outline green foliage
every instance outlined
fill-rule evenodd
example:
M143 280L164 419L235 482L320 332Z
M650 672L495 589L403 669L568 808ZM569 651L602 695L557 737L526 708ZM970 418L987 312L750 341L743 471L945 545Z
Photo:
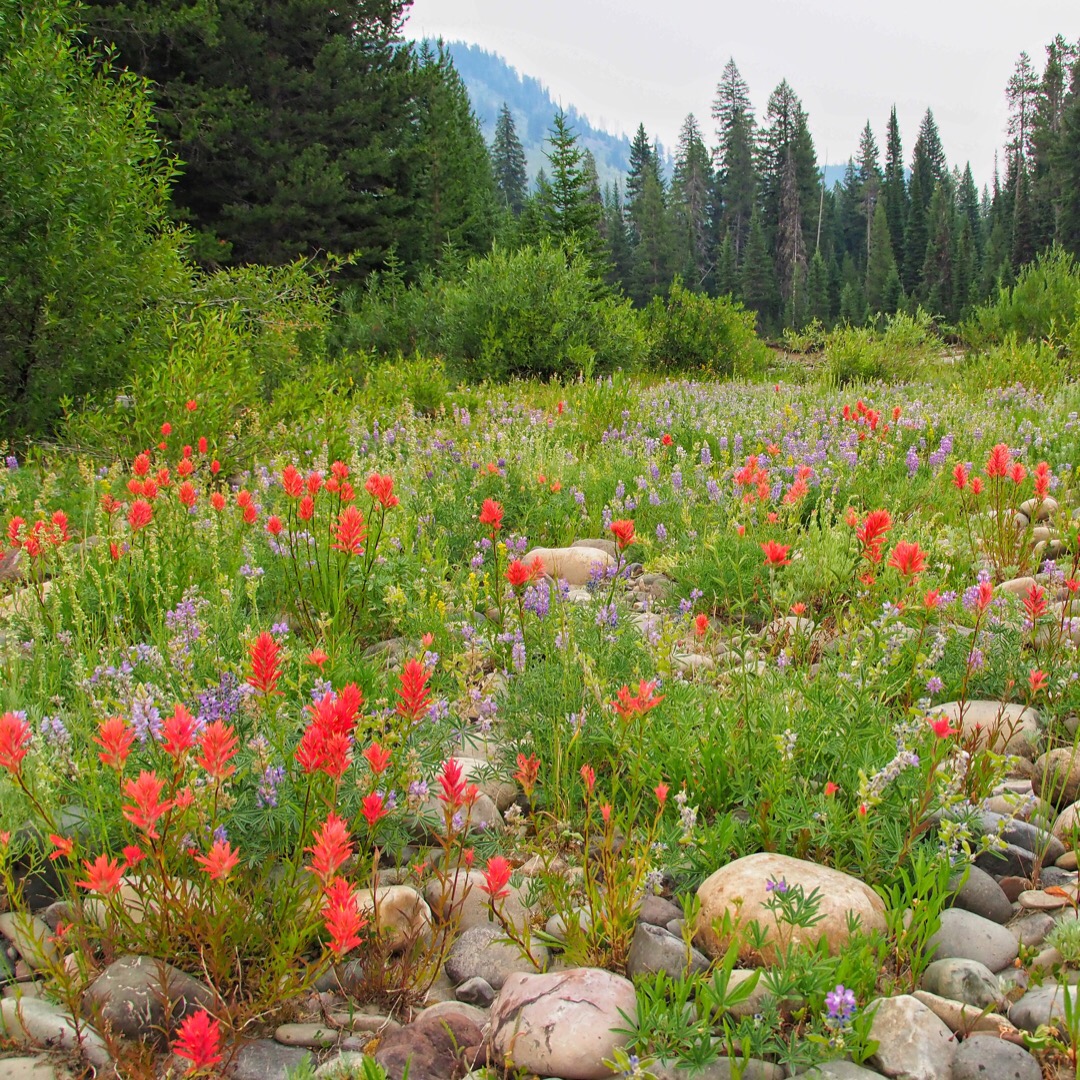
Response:
M928 313L919 308L914 316L899 312L888 317L883 332L879 334L868 328L853 326L842 326L830 332L824 340L828 376L840 385L878 380L902 381L913 377L920 367L933 356L937 348L934 324Z
M665 298L655 297L642 314L648 340L650 366L655 369L686 370L697 369L719 377L748 376L761 371L765 366L767 350L754 331L754 314L726 296L713 298L688 290L677 277Z
M993 301L975 311L963 328L965 338L976 347L1005 343L1010 335L1023 339L1044 340L1056 349L1071 341L1080 318L1080 263L1069 253L1059 247L1054 247L1036 257L1034 262L1023 268L1012 287L1002 287Z
M82 54L72 42L68 5L61 0L31 5L1 0L0 11L0 311L0 425L10 431L39 434L57 420L59 400L116 383L147 349L160 348L174 299L188 290L189 276L180 254L184 236L166 223L167 191L175 170L153 131L147 85L136 77L112 71L105 59Z
M638 365L645 351L643 334L629 303L599 291L588 257L573 250L568 253L547 241L512 253L498 247L487 257L470 261L459 281L445 284L438 343L454 373L472 381L487 378L503 379L516 376L547 378L557 375L608 371Z

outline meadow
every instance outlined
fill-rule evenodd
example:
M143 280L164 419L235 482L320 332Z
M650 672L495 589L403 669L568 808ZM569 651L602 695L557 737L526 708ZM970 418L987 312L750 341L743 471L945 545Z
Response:
M1072 597L1080 588L1076 486L1080 468L1080 391L1037 342L951 356L921 335L892 381L840 377L844 339L827 355L791 350L759 378L736 381L626 374L409 392L388 369L287 423L261 403L230 414L196 384L123 395L71 420L74 445L12 449L0 474L4 553L0 566L0 858L6 1046L41 1045L23 1005L35 996L69 1067L115 1068L121 1075L311 1076L318 1061L337 1062L335 1075L403 1076L400 1029L415 1056L431 1002L469 1001L440 1065L413 1062L411 1076L787 1075L843 1058L854 1071L816 1076L892 1075L883 1002L917 1000L943 924L972 865L1021 880L1029 903L1075 925L1074 768L1080 675ZM1051 1075L1072 1075L1078 1043L1071 1001L1027 1028L1004 1019L1021 995L1067 985L1080 951L1069 932L1045 926L1042 939L1023 933L989 1004L962 1003L961 1034L996 1016L1016 1034L1000 1039ZM520 981L588 970L623 1011L562 1062L506 1036L504 998ZM719 905L706 883L747 856L771 858L755 923L749 891ZM861 920L815 879L806 867L831 869L872 895ZM641 959L644 923L667 959ZM259 1074L252 1047L281 1054ZM469 965L458 945L468 934L482 961Z

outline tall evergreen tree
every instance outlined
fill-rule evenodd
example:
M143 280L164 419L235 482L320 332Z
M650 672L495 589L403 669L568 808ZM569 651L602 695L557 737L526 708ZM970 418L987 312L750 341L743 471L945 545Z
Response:
M634 207L643 191L647 176L651 174L658 177L657 164L653 149L643 124L639 124L631 145L629 154L628 171L624 187L624 200L628 213L632 216Z
M908 293L926 296L922 278L930 234L929 211L932 198L938 184L946 175L945 155L931 110L927 109L913 151L911 183L909 189L908 218L906 228L903 267L903 283Z
M712 248L709 233L709 200L713 179L709 155L695 117L689 113L680 132L671 187L670 200L676 236L676 257L680 272L691 289L700 289L704 287L711 268Z
M778 320L780 312L780 299L774 262L769 254L760 214L755 207L752 213L749 232L740 274L741 293L744 304L757 313L759 326L763 328L774 326Z
M1075 255L1080 256L1080 60L1073 65L1069 94L1062 112L1060 135L1053 158L1059 172L1061 190L1058 232L1058 238L1064 247Z
M675 265L673 239L663 190L654 172L646 171L644 186L636 204L635 217L637 241L632 250L632 264L629 293L635 304L644 305L654 296L666 291L675 273Z
M717 88L711 114L716 123L717 145L714 155L717 167L716 178L716 220L718 237L730 232L737 260L741 259L749 233L751 216L757 199L757 179L755 161L757 133L748 87L739 72L733 59L728 60Z
M810 261L807 283L807 315L810 320L816 320L824 326L832 325L833 309L830 294L829 269L819 249L815 251Z
M882 183L878 147L868 120L860 137L858 164L859 196L859 209L864 231L864 241L862 248L863 265L868 265L871 251L871 234Z
M922 271L922 290L920 297L931 312L953 320L957 316L954 302L955 258L954 231L953 227L954 207L950 183L946 177L935 186L928 214L928 243Z
M794 295L800 267L805 271L812 248L818 212L818 174L815 153L806 115L799 99L787 82L783 80L770 97L767 112L767 125L761 142L761 162L763 225L775 251L777 277L782 303L787 306Z
M224 0L194 4L89 0L85 9L90 33L115 47L121 64L155 81L155 99L162 133L185 165L171 195L175 215L194 228L194 251L205 262L280 263L320 251L357 252L360 270L379 265L390 247L402 243L412 226L417 197L414 94L416 58L401 42L401 27L411 0L343 0L329 7L317 0Z
M1042 248L1060 238L1060 229L1062 202L1065 192L1062 175L1058 165L1065 113L1069 98L1069 78L1072 68L1080 59L1080 44L1071 45L1059 34L1046 48L1047 58L1038 94L1032 139L1033 149L1033 224L1036 248Z
M741 298L741 283L739 277L735 248L732 234L729 229L725 234L719 252L715 274L715 289L716 295L729 295L736 299Z
M1027 51L1020 54L1006 89L1009 114L1006 170L1012 210L1012 256L1014 265L1019 266L1030 259L1035 252L1034 224L1031 209L1030 179L1034 163L1034 141L1039 79Z
M904 240L907 216L907 187L905 179L901 138L895 105L891 111L887 129L885 166L882 184L882 199L884 203L892 249L899 270L903 270Z
M604 255L599 230L600 210L594 198L595 178L589 172L584 152L580 146L563 110L558 109L549 132L549 148L545 153L551 168L551 180L542 204L546 234L562 244L574 239L599 269L603 267Z
M415 206L409 229L399 248L405 259L414 265L429 265L438 260L445 245L465 255L481 254L489 248L493 236L496 208L496 193L490 158L464 84L453 65L451 55L440 40L434 52L426 42L421 48L415 77L417 114L414 182Z
M879 201L875 207L866 276L865 293L867 304L872 314L887 313L894 311L900 287L898 270L892 251L891 239L884 201Z
M603 240L606 246L608 267L604 280L611 286L625 287L630 278L632 253L628 233L626 218L618 184L605 187L604 198L604 215L602 225Z
M525 153L521 142L517 135L514 119L508 105L505 101L500 110L495 127L491 155L496 187L502 204L516 216L522 212L528 193L528 179Z

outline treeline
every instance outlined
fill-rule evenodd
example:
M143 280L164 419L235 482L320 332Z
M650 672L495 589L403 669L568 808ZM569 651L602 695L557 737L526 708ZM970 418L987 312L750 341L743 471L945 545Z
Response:
M679 277L690 290L740 299L769 332L818 320L827 325L922 307L953 322L1014 278L1017 269L1054 242L1080 253L1080 72L1077 47L1058 37L1048 45L1042 73L1023 54L1007 87L1010 119L1003 172L979 192L969 166L950 165L931 111L927 110L908 157L894 108L880 144L868 120L841 185L825 190L805 108L786 80L772 92L760 123L736 63L729 60L716 88L710 133L690 114L681 130L671 175L665 175L655 141L640 126L631 147L629 172L621 184L599 184L594 160L560 110L549 129L546 167L530 178L511 110L502 106L491 147L486 146L465 87L446 48L407 45L401 33L411 0L355 0L328 8L311 0L86 1L87 36L108 42L121 66L151 79L160 129L182 164L170 194L175 218L191 227L194 253L204 265L276 264L320 252L357 253L354 274L386 268L388 253L411 281L428 268L458 267L465 256L574 236L603 279L642 307Z
M1080 254L1080 68L1077 48L1059 37L1049 44L1041 76L1023 53L1007 86L1010 119L1004 171L979 192L969 165L949 167L932 111L926 111L908 160L894 108L887 120L883 152L868 121L861 134L858 156L849 160L843 182L828 191L823 186L807 114L786 80L770 95L763 122L757 123L748 88L733 61L727 62L711 109L715 127L710 146L695 116L688 116L681 130L672 176L662 174L655 146L640 125L633 141L629 171L623 186L591 191L610 282L622 287L638 306L664 292L677 274L692 288L742 299L767 330L841 321L862 325L869 317L922 307L952 322L1014 280L1018 269L1053 243ZM533 194L526 199L520 170L512 169L514 136L505 115L493 149L497 184L506 204L521 209L524 235L530 234L529 215L550 200L548 177L537 176ZM562 135L557 127L552 146L557 152Z

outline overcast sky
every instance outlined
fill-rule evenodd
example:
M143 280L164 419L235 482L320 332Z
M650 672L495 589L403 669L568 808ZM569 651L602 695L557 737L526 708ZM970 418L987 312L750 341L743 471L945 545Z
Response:
M843 162L857 151L859 133L869 118L882 151L889 110L896 103L907 163L925 110L932 108L950 165L970 161L979 186L991 179L995 149L1004 144L1006 117L1004 88L1022 49L1027 51L1041 74L1047 43L1059 32L1072 42L1080 38L1080 0L763 0L757 3L703 0L415 0L404 32L410 37L437 36L477 44L504 57L522 73L538 77L564 106L573 105L596 125L631 135L640 121L672 151L685 115L694 112L711 146L714 141L710 107L724 63L734 56L760 119L774 86L787 77L808 112L820 164Z

